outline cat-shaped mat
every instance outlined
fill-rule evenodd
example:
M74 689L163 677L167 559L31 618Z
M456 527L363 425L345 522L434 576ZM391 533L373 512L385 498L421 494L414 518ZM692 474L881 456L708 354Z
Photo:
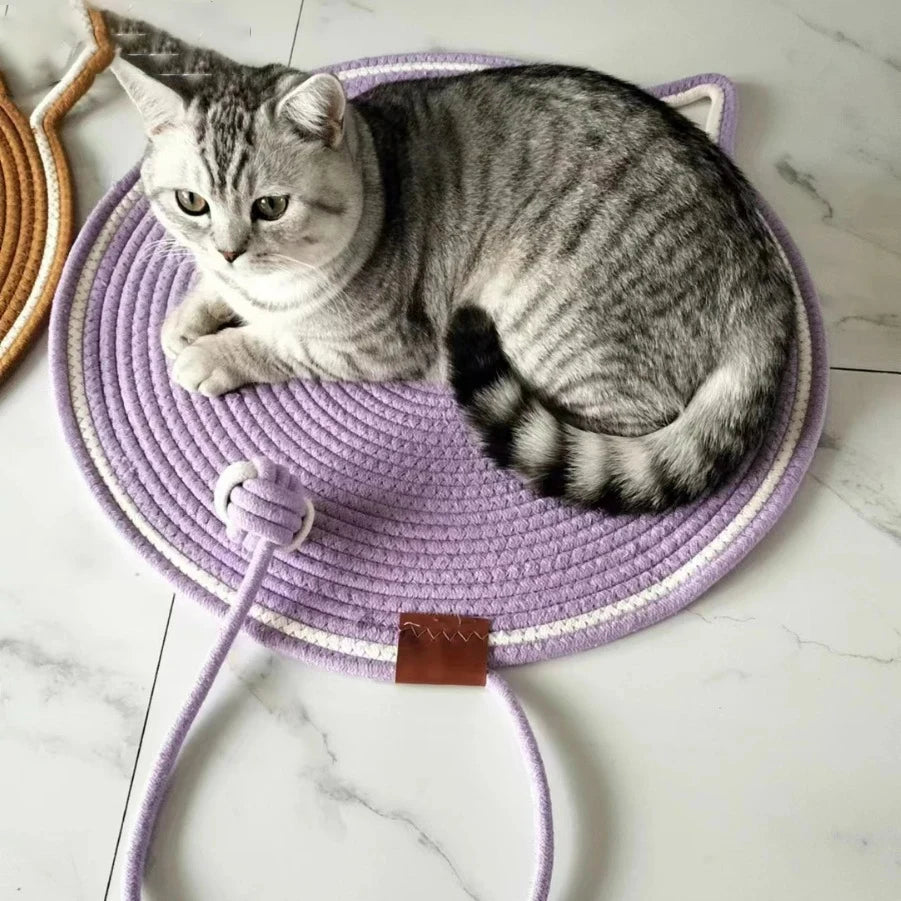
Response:
M113 50L101 15L81 9L80 14L87 44L64 76L38 105L28 120L13 102L0 75L0 383L9 375L42 330L74 235L73 190L68 163L57 131L63 118L113 58Z
M774 523L792 497L811 458L822 426L827 371L820 311L806 268L786 231L765 205L761 208L795 273L797 334L776 415L761 448L720 491L692 505L657 516L607 516L536 497L513 475L499 471L481 455L447 389L432 385L304 382L248 388L214 400L186 393L171 382L158 337L165 315L182 299L194 271L190 259L168 253L134 169L109 193L88 221L72 252L56 299L52 327L53 376L66 435L95 495L123 533L179 590L219 610L229 603L246 567L247 553L229 539L213 505L213 485L227 463L262 455L294 468L317 505L317 524L304 549L276 560L251 612L248 631L271 647L329 667L385 679L394 676L399 612L417 610L491 618L490 666L526 663L599 645L669 616L690 602L738 562ZM462 55L419 55L365 60L334 67L352 97L383 81L469 71L505 61ZM736 122L736 90L726 78L709 74L654 88L653 93L678 107L710 99L707 132L731 153Z
M823 425L827 371L822 323L813 287L795 246L771 211L760 206L794 273L796 304L795 339L775 416L761 446L718 492L691 505L657 516L611 516L536 497L513 475L497 470L478 450L448 389L432 385L304 382L250 388L213 400L185 392L172 384L159 340L161 323L189 287L194 267L186 255L170 253L141 189L136 168L113 189L90 217L70 256L54 305L52 328L53 378L65 433L92 491L124 535L182 591L221 612L231 606L223 631L154 767L130 848L122 897L138 900L150 837L180 747L240 625L270 647L327 667L381 679L402 678L397 657L444 643L464 656L487 636L464 617L491 621L486 640L490 673L473 681L491 686L512 713L532 778L536 815L536 862L531 899L548 898L553 852L550 799L540 755L522 711L494 669L594 647L666 617L687 605L738 562L772 526L791 500L810 461ZM381 82L428 75L448 75L506 63L502 59L457 55L418 55L367 60L334 67L352 97ZM706 130L728 152L732 152L736 118L735 88L722 76L703 75L652 90L678 108L709 100ZM257 522L259 543L233 541L268 503L283 522ZM302 508L302 489L313 499L317 513L300 530L280 504ZM258 477L255 488L229 507L232 486ZM451 615L435 632L414 613ZM271 555L275 545L299 544L300 548Z

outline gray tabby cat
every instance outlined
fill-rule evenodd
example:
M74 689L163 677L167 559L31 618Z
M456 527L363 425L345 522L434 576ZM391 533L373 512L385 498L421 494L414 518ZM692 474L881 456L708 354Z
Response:
M521 472L539 491L610 511L658 511L695 498L718 484L758 442L773 408L793 328L793 290L785 262L757 210L754 192L727 157L681 115L631 85L596 72L559 66L533 65L380 86L349 102L338 79L325 73L311 76L282 66L242 67L215 53L194 49L144 24L108 16L124 52L113 69L142 114L150 141L140 174L154 211L176 241L194 253L200 274L195 287L163 325L162 342L179 386L216 396L247 384L301 379L446 379L493 460Z

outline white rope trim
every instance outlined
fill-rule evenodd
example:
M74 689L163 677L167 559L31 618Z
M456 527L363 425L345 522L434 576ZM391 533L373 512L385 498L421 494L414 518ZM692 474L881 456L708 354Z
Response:
M371 76L392 73L435 70L436 66L434 62L423 61L419 63L409 62L385 64L374 66L361 67L335 72L336 76L343 81L349 81ZM470 72L482 70L486 68L485 64L470 62L445 62L440 64L441 71L450 72Z
M506 647L533 643L574 633L606 623L636 611L663 598L686 581L697 569L717 558L751 521L771 495L785 472L800 438L807 411L812 381L812 353L810 329L797 279L780 243L774 236L782 258L791 273L795 300L797 325L798 377L793 408L782 445L767 476L737 516L698 554L660 582L615 603L591 612L534 627L491 632L488 643L493 647ZM105 458L93 426L82 380L82 335L88 297L99 265L118 227L143 194L137 184L123 199L113 212L87 258L73 298L70 314L67 358L73 411L89 455L108 490L134 527L172 565L193 581L227 604L232 604L234 592L172 547L146 523L128 495L123 491ZM259 622L284 634L321 648L355 657L392 663L396 660L396 646L338 636L310 626L255 604L250 615Z
M58 84L45 96L32 113L30 120L30 125L35 137L44 173L47 198L47 231L38 275L27 300L8 331L0 341L0 357L10 348L27 324L46 287L56 251L61 219L59 180L44 121L49 110L82 72L98 48L88 14L82 5L78 4L76 9L88 38L86 46Z
M716 83L703 83L676 94L663 97L663 100L677 109L700 100L708 99L712 102L705 129L714 141L718 141L725 104L725 91ZM433 70L439 66L444 72L467 72L480 71L488 68L485 64L469 62L444 62L437 64L433 62L424 61L419 63L411 62L394 63L343 70L335 73L341 81L352 81L375 75L403 72L426 71Z
M711 104L704 130L717 143L719 138L725 106L725 92L720 85L713 83L703 83L676 94L664 96L663 100L674 108L679 109L701 100L710 100Z

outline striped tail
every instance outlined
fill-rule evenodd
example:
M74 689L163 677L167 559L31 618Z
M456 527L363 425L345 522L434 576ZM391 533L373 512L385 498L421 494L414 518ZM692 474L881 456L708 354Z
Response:
M758 442L774 406L784 353L752 354L722 363L699 388L679 417L659 430L637 437L606 435L582 429L560 419L515 372L503 350L494 324L486 312L474 307L463 307L454 314L446 339L453 388L458 402L482 440L485 451L499 466L518 470L542 494L564 498L573 503L614 513L659 512L694 499L717 486Z

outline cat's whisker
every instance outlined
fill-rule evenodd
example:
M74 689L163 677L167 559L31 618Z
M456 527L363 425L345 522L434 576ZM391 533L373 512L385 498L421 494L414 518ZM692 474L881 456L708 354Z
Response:
M171 238L165 238L160 240L150 241L143 245L142 252L145 257L157 252L165 252L169 255L176 256L193 256L193 254L179 242Z
M268 252L262 255L265 259L282 259L291 263L293 267L298 267L320 274L325 275L320 267L314 265L282 253L272 252Z
M159 244L146 244L141 249L148 252L164 252L174 255L194 256L191 252L185 248L179 245Z

